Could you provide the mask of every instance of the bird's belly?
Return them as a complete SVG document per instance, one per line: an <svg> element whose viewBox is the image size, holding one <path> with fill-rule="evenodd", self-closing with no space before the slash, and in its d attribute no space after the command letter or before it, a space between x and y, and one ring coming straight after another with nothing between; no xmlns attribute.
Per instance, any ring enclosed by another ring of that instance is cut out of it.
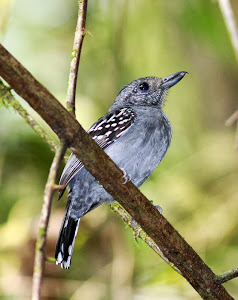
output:
<svg viewBox="0 0 238 300"><path fill-rule="evenodd" d="M121 140L110 147L105 151L120 168L124 169L131 178L132 182L139 187L151 174L159 164L165 155L169 145L170 139L168 135L162 137L160 131L155 130L152 134L146 133L148 132L142 133L138 132L138 134L143 135L140 139L136 134L134 138L126 137L122 137Z"/></svg>
<svg viewBox="0 0 238 300"><path fill-rule="evenodd" d="M165 155L170 143L171 137L171 128L164 123L159 126L150 125L152 126L134 126L133 133L129 130L114 143L104 150L120 168L125 170L128 176L130 176L132 182L138 187L144 183L159 164ZM79 218L93 208L103 203L109 204L114 201L111 195L107 193L103 187L99 184L87 170L84 168L76 174L69 184L70 191L72 202L72 207L70 215L73 218ZM146 127L149 130L145 130Z"/></svg>

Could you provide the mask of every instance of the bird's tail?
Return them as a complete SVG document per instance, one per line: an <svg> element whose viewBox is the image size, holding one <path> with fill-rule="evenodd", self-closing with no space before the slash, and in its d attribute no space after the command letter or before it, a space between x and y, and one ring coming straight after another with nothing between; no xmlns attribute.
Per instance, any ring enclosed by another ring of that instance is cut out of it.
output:
<svg viewBox="0 0 238 300"><path fill-rule="evenodd" d="M61 264L61 267L67 269L70 267L71 261L75 240L77 233L80 221L80 217L79 219L74 219L70 217L68 213L68 209L67 209L62 223L61 228L57 242L55 252L56 264Z"/></svg>

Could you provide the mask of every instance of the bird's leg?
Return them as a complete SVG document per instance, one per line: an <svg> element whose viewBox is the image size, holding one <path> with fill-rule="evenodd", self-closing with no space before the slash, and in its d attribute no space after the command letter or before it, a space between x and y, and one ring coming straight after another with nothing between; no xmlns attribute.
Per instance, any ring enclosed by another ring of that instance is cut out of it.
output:
<svg viewBox="0 0 238 300"><path fill-rule="evenodd" d="M121 168L121 169L123 173L123 178L126 180L122 183L125 184L129 181L131 180L131 175L127 173L125 169L123 168Z"/></svg>

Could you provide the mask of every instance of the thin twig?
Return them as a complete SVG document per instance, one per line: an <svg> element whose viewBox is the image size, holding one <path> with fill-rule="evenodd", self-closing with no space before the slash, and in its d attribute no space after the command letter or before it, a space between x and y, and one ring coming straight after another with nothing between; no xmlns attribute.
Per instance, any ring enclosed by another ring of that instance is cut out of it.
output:
<svg viewBox="0 0 238 300"><path fill-rule="evenodd" d="M53 195L55 190L54 185L59 168L64 156L65 152L67 148L63 142L62 144L57 150L50 169L47 182L45 187L43 203L40 219L39 231L38 231L36 244L34 268L33 279L32 296L32 300L41 300L41 294L43 277L45 261L45 248L47 236L47 232L48 226Z"/></svg>
<svg viewBox="0 0 238 300"><path fill-rule="evenodd" d="M220 9L221 9L223 15L228 31L230 35L231 40L235 53L237 59L238 61L238 32L236 23L232 8L229 0L219 0Z"/></svg>
<svg viewBox="0 0 238 300"><path fill-rule="evenodd" d="M33 282L32 299L35 300L39 300L41 296L42 285L44 268L45 260L45 254L46 236L47 232L53 194L56 188L60 188L55 183L60 164L62 160L68 145L66 140L62 141L60 148L57 151L50 170L48 180L45 188L44 199L43 203L41 216L40 221L40 227L38 233L36 245L35 263L34 266ZM84 29L86 20L87 6L87 0L79 1L78 19L75 33L70 70L66 102L66 106L69 112L75 117L75 103L76 87L78 70L83 40L85 33Z"/></svg>
<svg viewBox="0 0 238 300"><path fill-rule="evenodd" d="M69 77L68 83L67 96L66 105L67 109L71 112L74 117L75 115L75 101L76 89L78 70L79 63L82 47L83 41L85 34L86 33L85 28L87 9L87 0L81 0L83 1L79 1L79 6L77 24L75 33L72 53L71 57L71 61Z"/></svg>
<svg viewBox="0 0 238 300"><path fill-rule="evenodd" d="M221 284L228 281L238 277L238 268L235 269L231 270L230 270L219 275L215 276L215 281Z"/></svg>

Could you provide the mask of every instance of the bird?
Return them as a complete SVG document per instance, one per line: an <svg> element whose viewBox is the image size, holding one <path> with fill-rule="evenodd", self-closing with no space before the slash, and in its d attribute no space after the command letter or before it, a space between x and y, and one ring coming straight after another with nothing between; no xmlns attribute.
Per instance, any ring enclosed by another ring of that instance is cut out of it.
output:
<svg viewBox="0 0 238 300"><path fill-rule="evenodd" d="M188 73L185 71L181 71L163 78L153 77L146 77L135 80L127 85L120 91L113 104L105 115L92 125L88 133L109 156L123 171L125 178L130 179L138 188L145 182L160 163L164 157L170 145L172 136L172 127L166 115L162 110L168 90L182 79ZM67 162L60 178L59 185L64 187L59 192L58 200L62 197L67 186L69 190L65 213L56 245L55 254L56 264L60 264L62 268L69 269L71 262L75 240L78 230L80 220L84 215L103 204L110 204L114 202L113 198L86 169L80 160L72 153Z"/></svg>

